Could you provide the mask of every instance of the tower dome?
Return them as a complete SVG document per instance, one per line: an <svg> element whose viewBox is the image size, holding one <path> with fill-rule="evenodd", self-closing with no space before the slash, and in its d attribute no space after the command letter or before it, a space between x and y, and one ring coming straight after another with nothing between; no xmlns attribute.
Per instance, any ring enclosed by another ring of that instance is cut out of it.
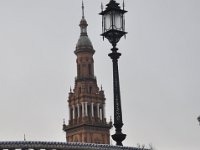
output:
<svg viewBox="0 0 200 150"><path fill-rule="evenodd" d="M76 54L80 52L88 52L92 53L96 52L94 51L92 43L89 38L87 34L87 27L88 25L84 15L84 7L82 4L82 18L79 25L80 27L81 32L80 35L79 39L76 45L75 55Z"/></svg>

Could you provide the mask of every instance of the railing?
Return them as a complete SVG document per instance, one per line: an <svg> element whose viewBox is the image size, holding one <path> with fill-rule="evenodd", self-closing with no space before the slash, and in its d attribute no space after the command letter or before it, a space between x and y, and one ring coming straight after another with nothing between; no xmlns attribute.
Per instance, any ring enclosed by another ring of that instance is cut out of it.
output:
<svg viewBox="0 0 200 150"><path fill-rule="evenodd" d="M106 122L106 118L105 118L101 120L100 118L89 116L85 116L87 117L78 117L80 118L77 117L74 119L69 120L69 125L73 125L86 124L90 124L95 125L93 124L98 125L106 125L111 126L109 125L113 123L111 122Z"/></svg>
<svg viewBox="0 0 200 150"><path fill-rule="evenodd" d="M11 142L7 141L9 142L0 142L0 150L29 150L27 149L36 150L143 150L139 148L127 147L117 146L101 144L97 144L81 143L76 143L58 142L45 142L37 141L39 142L25 141L15 141Z"/></svg>
<svg viewBox="0 0 200 150"><path fill-rule="evenodd" d="M92 80L96 80L96 76L90 75L92 76L84 77L80 77L82 76L76 77L75 76L75 81L79 81Z"/></svg>

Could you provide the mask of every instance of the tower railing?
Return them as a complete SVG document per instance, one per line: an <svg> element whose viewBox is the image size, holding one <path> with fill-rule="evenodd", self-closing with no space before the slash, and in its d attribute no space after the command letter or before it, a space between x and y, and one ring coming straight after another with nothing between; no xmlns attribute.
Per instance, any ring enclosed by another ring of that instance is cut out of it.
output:
<svg viewBox="0 0 200 150"><path fill-rule="evenodd" d="M96 80L96 76L91 75L91 76L84 77L84 76L75 77L75 81L81 81L89 80L93 79L91 80Z"/></svg>
<svg viewBox="0 0 200 150"><path fill-rule="evenodd" d="M111 123L113 122L107 122L105 117L104 119L103 117L102 121L100 118L88 116L84 116L86 117L81 117L70 120L69 121L69 125L66 126L69 127L67 126L71 127L69 126L80 125L84 124L97 125L102 125L109 126L113 125Z"/></svg>

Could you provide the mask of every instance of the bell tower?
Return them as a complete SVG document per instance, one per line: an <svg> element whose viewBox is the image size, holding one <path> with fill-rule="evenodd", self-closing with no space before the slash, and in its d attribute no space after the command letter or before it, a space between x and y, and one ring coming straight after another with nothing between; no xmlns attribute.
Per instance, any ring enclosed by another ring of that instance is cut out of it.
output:
<svg viewBox="0 0 200 150"><path fill-rule="evenodd" d="M80 31L80 36L76 46L76 50L74 52L77 57L76 61L77 65L77 76L75 79L75 86L73 90L71 88L68 97L69 117L69 121L68 125L63 124L63 129L66 133L66 142L78 142L91 143L106 144L110 144L110 130L112 126L112 122L107 123L106 119L105 110L105 103L106 99L102 87L99 89L96 78L94 74L94 63L93 56L95 51L91 42L87 34L87 27L88 25L84 15L84 6L82 2L82 18L79 25L81 30Z"/></svg>

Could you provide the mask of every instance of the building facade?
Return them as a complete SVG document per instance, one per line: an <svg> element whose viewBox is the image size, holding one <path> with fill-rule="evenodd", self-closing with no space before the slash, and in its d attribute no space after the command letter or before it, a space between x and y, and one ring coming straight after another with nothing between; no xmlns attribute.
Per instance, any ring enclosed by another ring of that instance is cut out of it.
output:
<svg viewBox="0 0 200 150"><path fill-rule="evenodd" d="M77 75L75 79L75 83L74 90L70 89L68 100L69 112L69 121L68 125L63 124L63 129L66 133L66 138L67 142L79 142L87 143L110 144L110 130L112 126L112 122L107 123L106 119L105 110L105 103L106 99L102 87L100 88L98 87L96 78L94 74L94 63L93 56L95 51L87 33L87 27L88 25L84 15L84 6L82 6L82 18L79 25L81 30L80 36L76 46L76 50L74 52L77 57L76 61L77 65Z"/></svg>

